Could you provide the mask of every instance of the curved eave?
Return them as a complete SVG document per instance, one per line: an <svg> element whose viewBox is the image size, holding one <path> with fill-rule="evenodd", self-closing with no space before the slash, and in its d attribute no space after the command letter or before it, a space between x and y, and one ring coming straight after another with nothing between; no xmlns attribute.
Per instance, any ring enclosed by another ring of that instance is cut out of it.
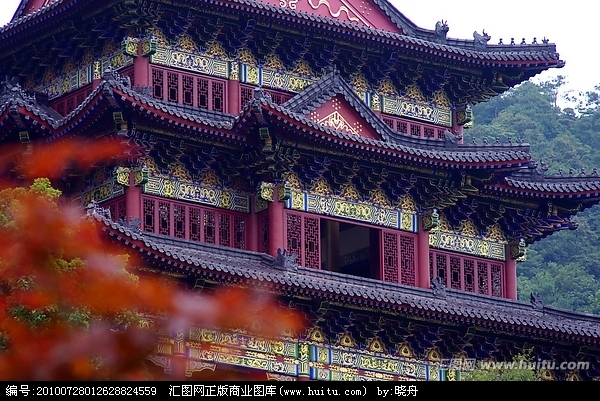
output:
<svg viewBox="0 0 600 401"><path fill-rule="evenodd" d="M511 183L504 182L493 185L485 185L484 188L493 191L520 196L535 198L572 199L580 200L600 198L600 182L576 183L567 183L553 184L523 181L511 181Z"/></svg>
<svg viewBox="0 0 600 401"><path fill-rule="evenodd" d="M39 132L44 136L48 135L52 132L54 120L40 111L27 104L10 102L0 106L0 127L6 126L11 127L19 131L28 131Z"/></svg>
<svg viewBox="0 0 600 401"><path fill-rule="evenodd" d="M80 0L55 0L55 1L28 14L22 16L17 13L12 21L6 25L0 28L0 43L8 43L22 40L22 36L36 36L38 31L46 36L49 28L54 24L56 29L60 29L60 25L56 25L57 21L60 21L64 16L69 15L65 12L82 1ZM107 6L103 3L102 7Z"/></svg>
<svg viewBox="0 0 600 401"><path fill-rule="evenodd" d="M420 144L419 148L410 143L415 140L407 136L406 140L407 144L395 143L371 139L334 130L316 123L302 116L296 115L290 115L269 106L263 106L266 113L280 124L310 141L340 151L342 148L345 154L370 155L379 158L408 161L412 163L423 163L434 166L474 169L489 169L494 168L517 169L528 165L530 158L527 152L516 150L510 152L491 147L489 151L474 151L467 146L465 150L461 150L461 145L452 150L444 148L444 141L435 139L422 141L436 142L437 146Z"/></svg>
<svg viewBox="0 0 600 401"><path fill-rule="evenodd" d="M218 121L202 115L200 110L196 113L183 111L175 104L170 104L145 96L138 94L123 88L115 88L114 93L116 100L123 108L131 111L135 117L137 123L143 121L147 121L155 127L157 126L175 131L181 134L186 133L192 136L202 133L210 133L213 137L218 137L224 140L241 144L247 141L245 137L237 134L233 128L235 116L226 116L227 120Z"/></svg>
<svg viewBox="0 0 600 401"><path fill-rule="evenodd" d="M140 257L150 263L155 263L166 269L195 278L209 277L221 282L243 284L285 295L319 297L358 306L366 306L393 313L406 313L412 316L420 316L445 321L494 328L504 328L527 335L539 334L554 338L575 341L586 344L600 344L600 319L596 316L568 312L546 307L543 312L534 310L531 306L520 302L448 290L446 298L436 297L428 290L387 283L336 273L298 267L296 271L273 267L273 258L268 255L245 251L230 250L231 256L237 252L249 255L258 265L249 268L231 263L208 263L179 255L172 246L179 241L165 237L166 246L145 239L142 233L137 234L101 217L95 217L103 223L103 228L111 238L126 247L138 252ZM236 257L232 256L224 259L234 261ZM180 241L180 248L186 245Z"/></svg>
<svg viewBox="0 0 600 401"><path fill-rule="evenodd" d="M473 41L461 40L453 40L457 43L464 43L465 47L452 46L438 43L414 37L366 27L359 25L270 5L249 0L234 0L230 2L220 2L213 0L208 1L213 4L218 4L238 12L245 5L245 11L289 23L313 27L335 33L339 33L363 40L391 46L456 62L485 67L518 67L537 68L541 71L551 67L562 67L563 63L556 52L548 50L553 45L541 45L537 48L544 51L535 51L536 46L530 45L526 46L529 51L521 50L514 51L515 47L507 45L505 50L500 46L494 46L492 50L481 51L473 47Z"/></svg>
<svg viewBox="0 0 600 401"><path fill-rule="evenodd" d="M387 45L399 50L414 52L442 60L482 68L494 67L519 68L533 69L532 75L552 67L561 67L565 64L560 59L553 45L527 45L522 50L520 45L492 46L485 50L479 50L473 47L473 40L450 40L454 45L438 43L420 38L372 28L284 8L274 6L251 0L234 0L228 1L204 0L208 3L229 10L236 14L241 11L289 24L315 28L325 32L338 33L378 45ZM74 0L57 0L49 5L23 17L17 19L0 29L0 42L10 43L21 35L30 35L37 30L44 32L51 28L62 29L55 21L74 14L65 12L75 6L83 7L92 1ZM105 3L99 7L106 8Z"/></svg>

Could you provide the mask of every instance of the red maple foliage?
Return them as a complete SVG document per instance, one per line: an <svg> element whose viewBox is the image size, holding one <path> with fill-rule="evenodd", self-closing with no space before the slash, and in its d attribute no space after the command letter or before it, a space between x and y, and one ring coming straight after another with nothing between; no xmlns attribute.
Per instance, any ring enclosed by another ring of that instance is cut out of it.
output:
<svg viewBox="0 0 600 401"><path fill-rule="evenodd" d="M257 296L249 290L222 289L215 296L194 293L155 279L140 278L130 273L131 266L141 266L142 262L127 255L107 241L96 220L84 217L82 210L58 205L59 191L53 190L48 179L32 179L36 177L60 177L67 167L84 169L123 151L121 144L103 143L82 159L80 150L84 144L78 141L66 141L52 146L38 146L24 153L18 148L7 149L0 161L0 174L7 175L10 168L14 172L16 159L19 177L33 184L29 187L11 185L0 191L0 274L0 376L4 380L139 380L161 378L155 370L148 370L147 357L156 351L157 337L152 331L139 327L140 313L150 314L166 325L166 330L176 327L207 326L223 329L261 327L262 331L254 334L267 337L301 329L300 319L277 305L275 300L266 295Z"/></svg>

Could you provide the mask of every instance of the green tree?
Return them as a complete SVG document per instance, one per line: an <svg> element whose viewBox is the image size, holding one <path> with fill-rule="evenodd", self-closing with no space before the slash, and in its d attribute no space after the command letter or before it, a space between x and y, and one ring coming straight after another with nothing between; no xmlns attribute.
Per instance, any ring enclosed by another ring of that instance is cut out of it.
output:
<svg viewBox="0 0 600 401"><path fill-rule="evenodd" d="M532 350L526 350L516 355L507 365L501 366L491 363L485 366L481 365L472 371L468 372L461 373L461 381L540 381L540 376L536 369L534 359L532 355Z"/></svg>

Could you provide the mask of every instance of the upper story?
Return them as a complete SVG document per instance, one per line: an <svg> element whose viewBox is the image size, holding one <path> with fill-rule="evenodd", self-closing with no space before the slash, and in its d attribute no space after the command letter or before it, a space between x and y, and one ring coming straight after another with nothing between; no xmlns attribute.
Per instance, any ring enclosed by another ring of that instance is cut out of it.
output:
<svg viewBox="0 0 600 401"><path fill-rule="evenodd" d="M431 280L439 276L447 287L495 296L515 297L512 270L515 259L523 256L523 246L560 230L576 228L570 219L575 213L598 202L600 182L596 174L564 177L546 177L543 167L532 161L528 145L518 141L492 144L462 143L462 127L469 122L469 106L481 102L548 68L563 66L553 44L491 45L483 34L466 41L446 38L447 27L441 22L435 31L418 28L386 2L374 1L368 14L346 2L343 14L307 1L275 4L249 1L188 2L183 5L113 1L103 5L85 0L57 0L47 3L23 2L12 23L0 30L0 71L16 78L7 80L0 98L0 124L4 143L52 142L72 138L118 137L127 141L132 149L126 161L98 167L92 174L72 170L63 190L84 207L93 200L109 205L115 220L139 219L140 228L145 232L275 255L280 248L294 253L302 266L428 288Z"/></svg>

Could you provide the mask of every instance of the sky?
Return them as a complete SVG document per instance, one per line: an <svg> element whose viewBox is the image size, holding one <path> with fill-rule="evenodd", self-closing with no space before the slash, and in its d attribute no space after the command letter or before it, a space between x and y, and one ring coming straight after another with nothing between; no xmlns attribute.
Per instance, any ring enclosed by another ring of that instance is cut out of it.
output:
<svg viewBox="0 0 600 401"><path fill-rule="evenodd" d="M504 0L497 2L466 0L391 0L392 4L409 19L422 28L433 29L437 21L446 20L449 26L448 37L462 39L472 39L474 30L480 33L484 30L491 36L490 43L497 43L501 37L504 43L509 43L512 37L520 44L522 37L530 44L535 36L539 43L544 37L557 45L557 52L567 65L561 69L552 69L534 78L534 80L546 80L558 75L565 75L568 83L565 89L577 92L592 90L600 82L598 40L598 14L600 3L590 0L571 0L559 7L557 1L539 0ZM10 21L20 2L19 0L0 0L0 27Z"/></svg>

